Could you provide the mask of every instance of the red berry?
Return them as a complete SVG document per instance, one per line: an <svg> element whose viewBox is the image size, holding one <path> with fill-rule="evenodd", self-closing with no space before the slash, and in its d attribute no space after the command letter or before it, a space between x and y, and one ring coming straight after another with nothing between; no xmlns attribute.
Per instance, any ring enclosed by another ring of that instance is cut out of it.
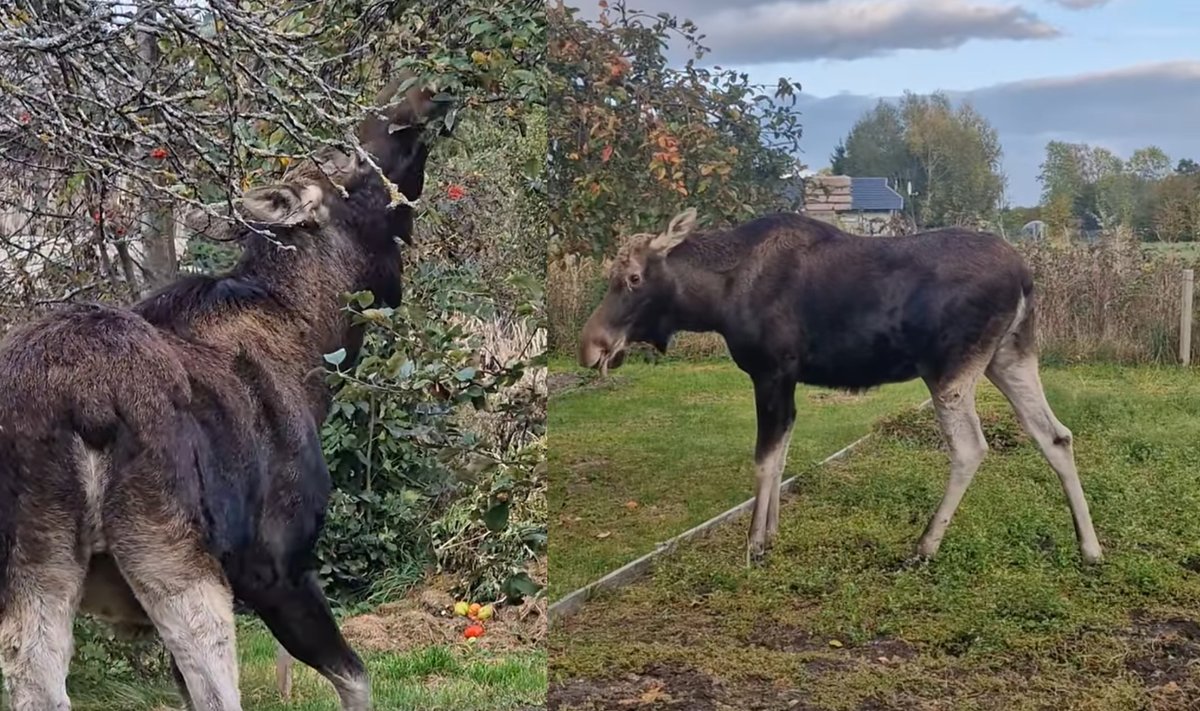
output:
<svg viewBox="0 0 1200 711"><path fill-rule="evenodd" d="M455 184L451 184L447 190L447 196L452 200L458 200L465 196L466 192L462 186Z"/></svg>
<svg viewBox="0 0 1200 711"><path fill-rule="evenodd" d="M149 153L152 158L161 160L167 157L167 150L161 147L156 147Z"/></svg>

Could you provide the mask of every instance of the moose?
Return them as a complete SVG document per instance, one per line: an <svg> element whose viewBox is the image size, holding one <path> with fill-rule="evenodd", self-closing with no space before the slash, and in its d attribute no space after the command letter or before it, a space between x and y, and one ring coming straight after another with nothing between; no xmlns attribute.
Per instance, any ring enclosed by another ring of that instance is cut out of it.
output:
<svg viewBox="0 0 1200 711"><path fill-rule="evenodd" d="M942 499L917 544L917 558L934 557L952 517L988 448L975 407L976 385L984 375L1007 397L1019 420L1058 475L1069 503L1082 558L1098 563L1102 556L1074 462L1071 431L1056 418L1044 395L1038 369L1035 298L1031 272L1014 248L997 236L955 227L898 237L866 237L848 234L832 225L798 214L771 214L726 230L697 230L695 208L676 215L661 234L636 234L625 239L610 269L606 294L581 330L579 363L605 372L622 364L629 343L647 342L663 353L677 331L717 332L723 336L733 360L753 381L757 423L755 496L747 550L748 560L761 561L778 532L780 486L796 411L794 398L797 383L854 391L921 378L928 387L938 423L950 454L950 477Z"/></svg>
<svg viewBox="0 0 1200 711"><path fill-rule="evenodd" d="M363 335L341 306L344 293L368 290L383 304L396 306L401 298L401 248L413 234L412 202L420 197L433 133L428 124L446 108L406 74L388 84L357 131L361 150L349 155L328 146L284 176L283 183L250 189L237 204L242 217L229 228L243 253L233 270L218 276L187 275L127 309L97 304L75 305L12 331L0 345L0 665L14 711L64 711L70 708L65 682L73 649L72 619L81 610L127 629L158 632L170 654L173 674L183 697L198 711L237 711L241 708L235 650L234 601L258 614L284 649L332 682L346 711L364 711L372 706L369 680L363 663L342 637L314 571L314 546L325 516L332 483L320 448L319 429L332 399L323 377L323 354L345 348L351 360L362 347Z"/></svg>

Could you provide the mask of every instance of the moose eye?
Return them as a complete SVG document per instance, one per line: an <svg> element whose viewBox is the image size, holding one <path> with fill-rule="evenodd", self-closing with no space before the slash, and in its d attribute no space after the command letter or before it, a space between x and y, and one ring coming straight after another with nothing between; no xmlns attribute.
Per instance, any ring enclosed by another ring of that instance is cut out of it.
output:
<svg viewBox="0 0 1200 711"><path fill-rule="evenodd" d="M628 281L631 286L635 287L639 285L642 280L642 276L637 273L633 273L628 276Z"/></svg>

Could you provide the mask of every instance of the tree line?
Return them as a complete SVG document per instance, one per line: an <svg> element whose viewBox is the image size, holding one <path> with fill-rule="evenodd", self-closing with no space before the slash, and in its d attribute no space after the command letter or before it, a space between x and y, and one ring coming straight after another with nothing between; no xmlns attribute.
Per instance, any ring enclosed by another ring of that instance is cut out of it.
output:
<svg viewBox="0 0 1200 711"><path fill-rule="evenodd" d="M1133 151L1128 159L1122 159L1107 148L1052 140L1047 146L1039 177L1043 190L1039 207L1027 215L1044 221L1053 234L1064 234L1069 232L1128 228L1141 240L1171 242L1200 240L1200 164L1186 157L1174 163L1164 151L1153 145Z"/></svg>

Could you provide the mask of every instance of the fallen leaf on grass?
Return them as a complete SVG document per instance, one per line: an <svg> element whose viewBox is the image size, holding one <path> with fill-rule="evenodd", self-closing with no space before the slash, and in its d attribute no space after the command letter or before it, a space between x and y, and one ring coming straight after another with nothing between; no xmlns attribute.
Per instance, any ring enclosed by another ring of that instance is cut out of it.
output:
<svg viewBox="0 0 1200 711"><path fill-rule="evenodd" d="M636 698L625 699L618 702L620 706L639 706L653 704L659 702L670 702L672 698L669 693L665 692L661 683L659 683L649 688Z"/></svg>
<svg viewBox="0 0 1200 711"><path fill-rule="evenodd" d="M637 509L639 505L637 501L631 500L625 503L626 508L631 511Z"/></svg>
<svg viewBox="0 0 1200 711"><path fill-rule="evenodd" d="M664 691L662 685L656 685L647 690L641 695L640 699L643 704L648 704L660 701L671 701L671 695Z"/></svg>
<svg viewBox="0 0 1200 711"><path fill-rule="evenodd" d="M613 534L609 531L603 531L595 534L595 538L602 540L608 538Z"/></svg>

